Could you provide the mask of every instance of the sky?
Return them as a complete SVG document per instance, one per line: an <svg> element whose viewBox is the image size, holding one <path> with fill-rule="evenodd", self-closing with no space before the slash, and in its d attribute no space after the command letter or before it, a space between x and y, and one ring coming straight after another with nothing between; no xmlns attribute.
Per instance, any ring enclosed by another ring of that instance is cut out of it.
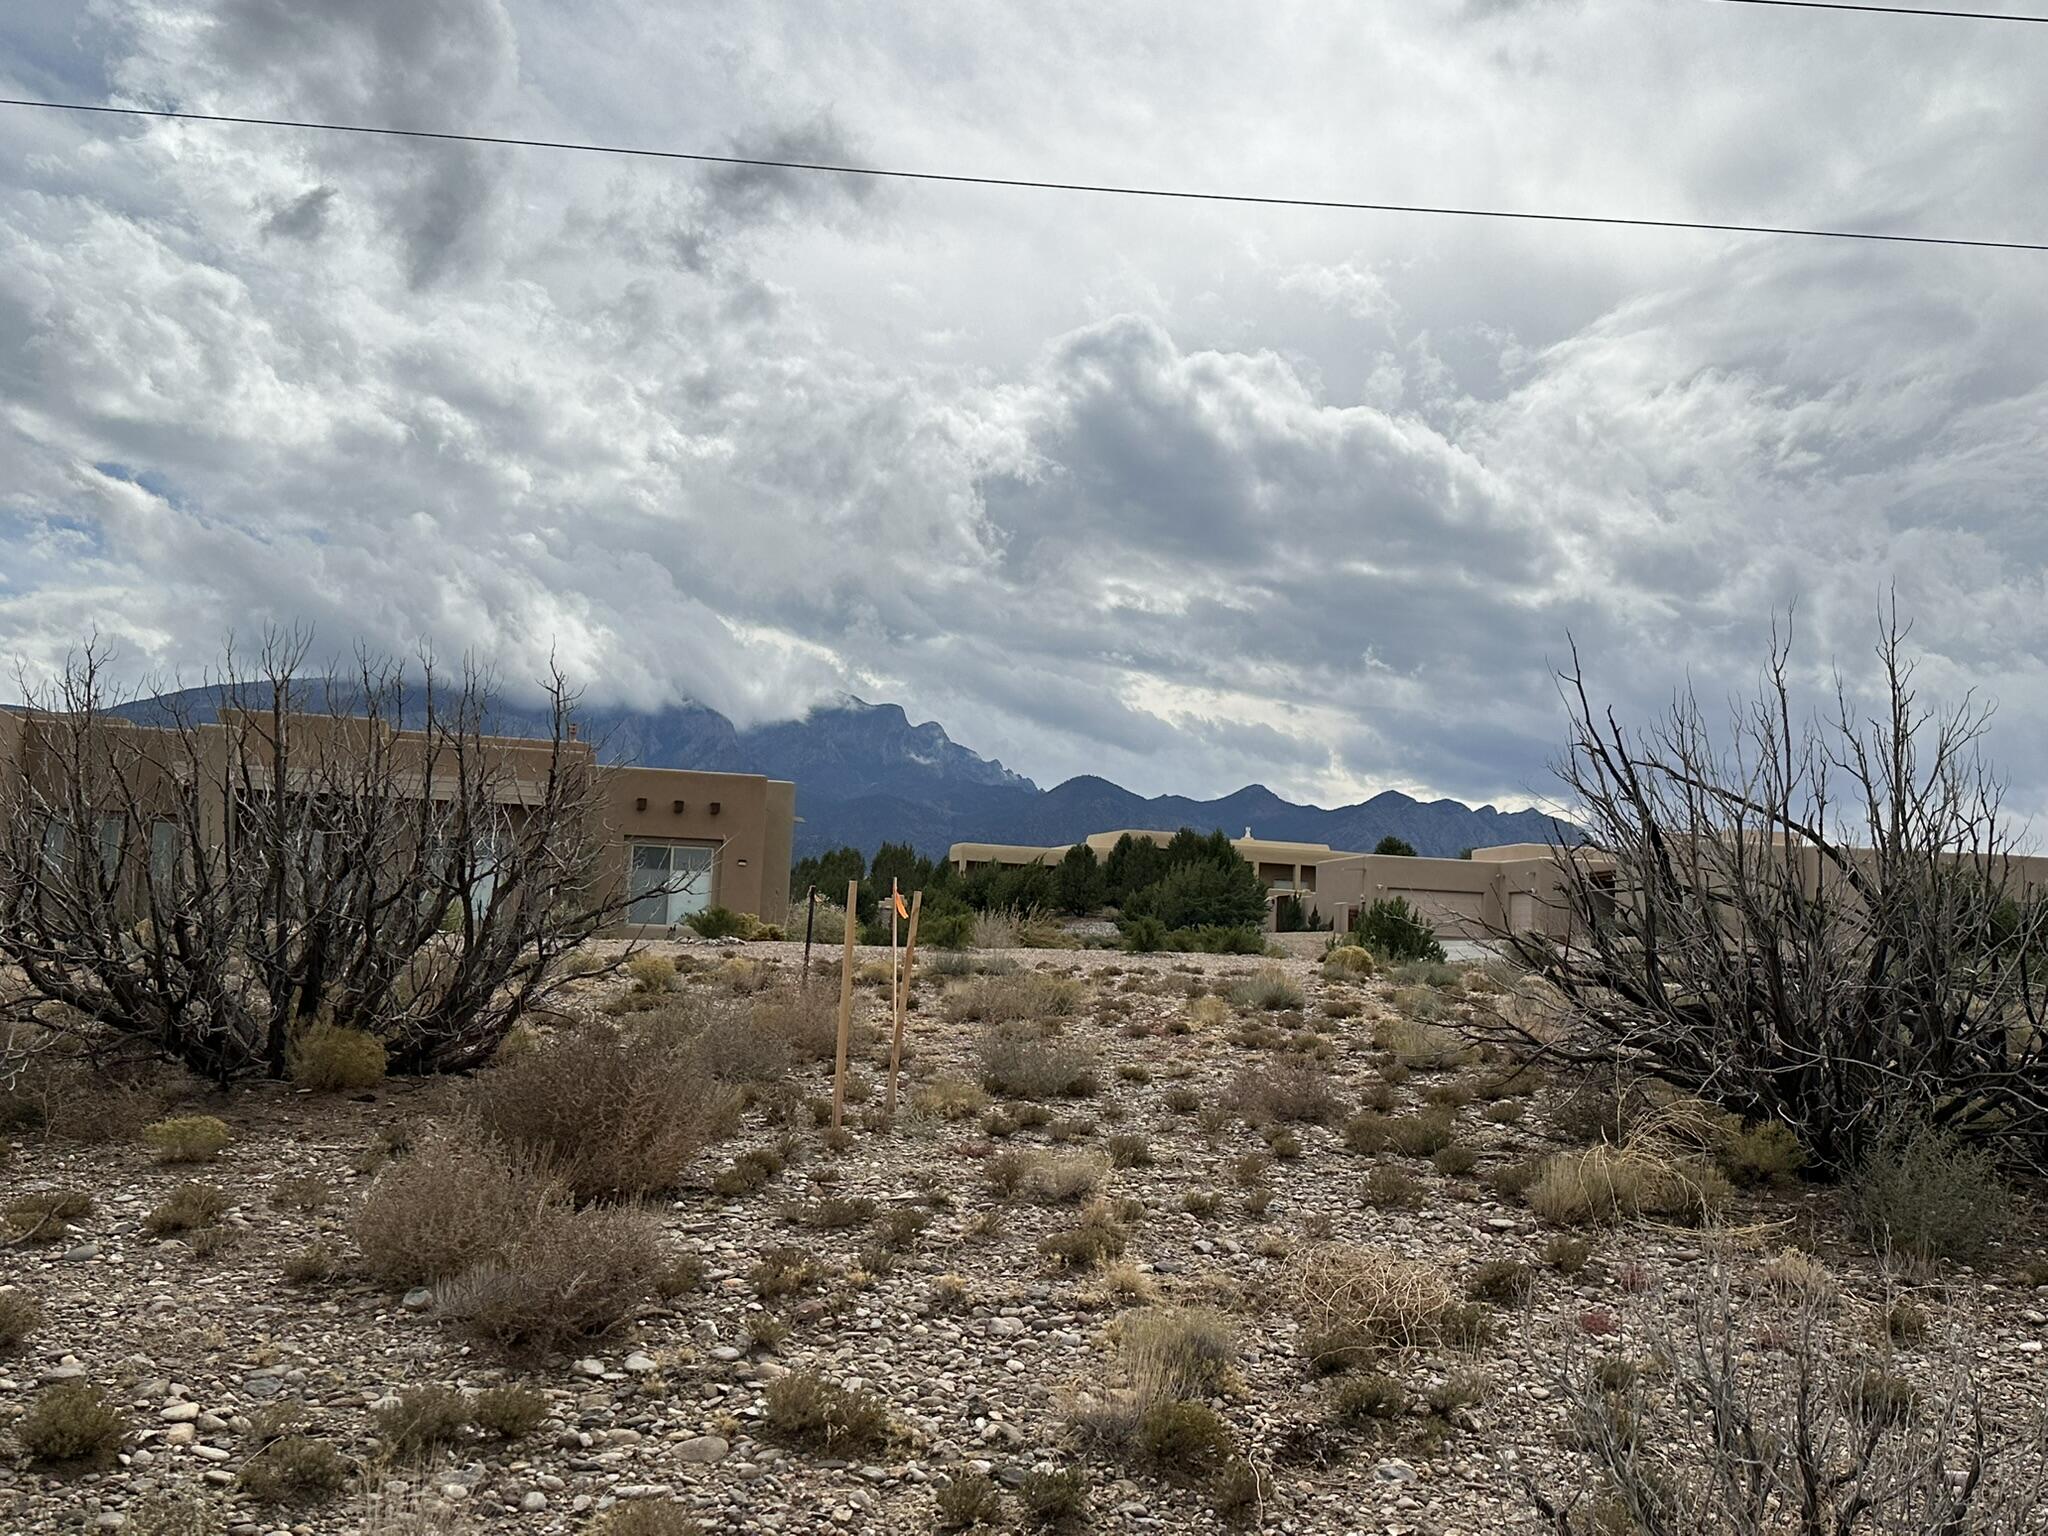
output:
<svg viewBox="0 0 2048 1536"><path fill-rule="evenodd" d="M33 680L96 635L128 676L197 676L227 636L304 623L324 649L478 655L516 687L557 657L593 699L645 709L693 698L751 724L848 694L894 703L1044 784L1097 772L1145 793L1221 794L1250 781L1326 805L1393 789L1510 806L1545 801L1566 729L1553 675L1576 640L1595 697L1641 719L1687 685L1712 702L1749 686L1788 607L1802 686L1865 686L1879 609L1895 592L1930 701L1976 692L1997 706L1990 745L2024 814L2048 810L2048 255L1152 201L0 109L0 653ZM2048 28L1671 0L753 5L497 0L91 0L0 9L0 94L1059 180L2047 240Z"/></svg>

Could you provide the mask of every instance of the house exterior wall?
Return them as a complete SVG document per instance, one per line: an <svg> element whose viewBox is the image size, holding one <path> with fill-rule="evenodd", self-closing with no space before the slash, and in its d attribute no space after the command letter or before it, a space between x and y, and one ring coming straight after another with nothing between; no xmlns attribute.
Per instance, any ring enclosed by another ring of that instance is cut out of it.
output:
<svg viewBox="0 0 2048 1536"><path fill-rule="evenodd" d="M606 769L598 877L602 889L624 895L635 841L690 844L711 852L709 901L777 924L786 921L796 786L753 775L626 767ZM190 753L166 731L106 717L94 726L143 763L155 754L195 778L202 838L209 849L224 848L232 836L230 767L241 759L259 765L275 722L264 712L225 713L219 723L198 727ZM411 771L423 783L428 773L428 742L422 733L392 730L363 719L322 715L286 716L300 773L316 774L320 763L343 761L380 747L389 751L398 783ZM64 778L57 760L72 722L61 717L0 710L0 797L32 787L48 794ZM485 737L475 744L498 760L499 799L513 815L521 802L538 799L551 763L552 744L527 738ZM160 785L137 784L144 806L161 803L168 817L185 789L167 768ZM570 742L564 748L571 757L593 760L591 744ZM151 755L146 744L152 734L165 739L165 751ZM615 933L642 933L635 925L621 925Z"/></svg>

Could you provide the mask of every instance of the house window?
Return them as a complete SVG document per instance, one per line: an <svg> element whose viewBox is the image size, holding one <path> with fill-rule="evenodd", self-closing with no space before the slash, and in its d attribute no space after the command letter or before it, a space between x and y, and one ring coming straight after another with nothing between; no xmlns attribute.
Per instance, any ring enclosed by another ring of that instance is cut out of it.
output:
<svg viewBox="0 0 2048 1536"><path fill-rule="evenodd" d="M169 889L175 880L180 854L180 828L176 821L160 819L151 823L149 841L149 872L152 885L161 892Z"/></svg>
<svg viewBox="0 0 2048 1536"><path fill-rule="evenodd" d="M628 921L638 925L672 927L710 904L713 849L709 846L634 841L630 846Z"/></svg>

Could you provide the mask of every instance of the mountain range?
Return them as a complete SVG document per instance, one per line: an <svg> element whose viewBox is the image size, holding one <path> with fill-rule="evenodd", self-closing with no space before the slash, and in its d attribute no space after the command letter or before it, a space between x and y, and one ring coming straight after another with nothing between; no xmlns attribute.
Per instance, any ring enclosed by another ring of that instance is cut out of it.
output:
<svg viewBox="0 0 2048 1536"><path fill-rule="evenodd" d="M1289 802L1260 784L1208 801L1168 795L1146 798L1098 776L1079 776L1047 789L956 742L935 722L913 724L900 706L845 697L796 719L740 729L718 711L693 703L650 712L580 708L579 725L610 760L656 767L761 773L797 784L796 857L851 844L870 854L885 840L905 843L938 857L956 840L1056 846L1105 830L1195 828L1368 851L1387 835L1398 836L1424 855L1453 856L1470 847L1551 840L1571 830L1538 810L1505 811L1446 799L1423 801L1389 790L1357 804L1328 808ZM126 705L117 712L143 723L166 717L175 706L205 719L213 701L206 689ZM547 714L502 701L493 704L490 728L507 735L545 735Z"/></svg>

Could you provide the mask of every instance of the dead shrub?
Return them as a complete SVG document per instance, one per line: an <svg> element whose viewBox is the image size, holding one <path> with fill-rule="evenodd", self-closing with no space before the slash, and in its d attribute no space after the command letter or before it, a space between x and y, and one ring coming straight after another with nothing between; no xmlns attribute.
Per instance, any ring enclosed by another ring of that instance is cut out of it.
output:
<svg viewBox="0 0 2048 1536"><path fill-rule="evenodd" d="M676 965L670 956L642 950L628 958L624 968L636 991L644 993L665 993L673 989L677 980Z"/></svg>
<svg viewBox="0 0 2048 1536"><path fill-rule="evenodd" d="M63 1238L73 1222L89 1218L95 1211L95 1201L89 1193L77 1190L52 1190L16 1197L5 1206L9 1240L26 1244L56 1242Z"/></svg>
<svg viewBox="0 0 2048 1536"><path fill-rule="evenodd" d="M377 1087L384 1078L388 1057L383 1043L366 1031L317 1023L299 1032L292 1040L288 1055L288 1070L293 1081L301 1087L316 1091L339 1092L360 1092Z"/></svg>
<svg viewBox="0 0 2048 1536"><path fill-rule="evenodd" d="M837 1039L836 996L829 988L813 987L807 991L787 986L764 991L753 1000L750 1011L755 1029L782 1042L792 1058L800 1062L830 1061L835 1058ZM849 1051L864 1052L873 1042L873 1029L867 1022L857 1017L851 1024Z"/></svg>
<svg viewBox="0 0 2048 1536"><path fill-rule="evenodd" d="M476 1084L471 1103L482 1126L505 1146L542 1162L581 1202L672 1190L692 1158L736 1127L741 1096L715 1077L693 1037L645 1030L631 1039L598 1028L556 1039L485 1072Z"/></svg>
<svg viewBox="0 0 2048 1536"><path fill-rule="evenodd" d="M984 1526L993 1527L1002 1523L1004 1511L1003 1501L994 1481L985 1474L971 1471L956 1473L948 1484L940 1490L935 1499L935 1525L940 1532L958 1532Z"/></svg>
<svg viewBox="0 0 2048 1536"><path fill-rule="evenodd" d="M354 1222L354 1234L370 1275L391 1286L431 1285L497 1254L509 1235L523 1231L539 1209L566 1202L568 1194L527 1155L506 1154L460 1125L436 1127L425 1134L409 1156L390 1167L374 1184Z"/></svg>
<svg viewBox="0 0 2048 1536"><path fill-rule="evenodd" d="M1437 1267L1376 1250L1345 1245L1325 1245L1310 1252L1295 1269L1292 1309L1301 1327L1301 1347L1315 1369L1325 1372L1346 1368L1391 1348L1416 1348L1444 1343L1446 1322L1459 1303Z"/></svg>
<svg viewBox="0 0 2048 1536"><path fill-rule="evenodd" d="M393 1456L405 1460L419 1460L438 1450L466 1440L473 1420L468 1396L460 1388L438 1385L426 1385L401 1392L396 1402L377 1411L374 1421L380 1439Z"/></svg>
<svg viewBox="0 0 2048 1536"><path fill-rule="evenodd" d="M316 1241L294 1251L286 1256L281 1265L281 1273L287 1282L296 1285L311 1285L333 1278L340 1270L339 1257L328 1244Z"/></svg>

